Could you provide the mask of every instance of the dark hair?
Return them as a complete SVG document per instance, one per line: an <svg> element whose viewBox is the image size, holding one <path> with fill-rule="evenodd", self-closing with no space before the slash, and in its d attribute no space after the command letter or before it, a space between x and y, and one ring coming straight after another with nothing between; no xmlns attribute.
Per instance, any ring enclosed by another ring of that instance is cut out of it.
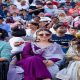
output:
<svg viewBox="0 0 80 80"><path fill-rule="evenodd" d="M26 32L25 29L21 28L16 28L12 30L12 35L16 37L19 37L26 36Z"/></svg>
<svg viewBox="0 0 80 80"><path fill-rule="evenodd" d="M78 28L76 27L70 27L70 29L73 29L78 30Z"/></svg>
<svg viewBox="0 0 80 80"><path fill-rule="evenodd" d="M5 30L1 28L0 29L0 40L4 40L7 36L8 38L8 32Z"/></svg>
<svg viewBox="0 0 80 80"><path fill-rule="evenodd" d="M14 23L15 22L12 17L8 17L6 20L6 23Z"/></svg>
<svg viewBox="0 0 80 80"><path fill-rule="evenodd" d="M59 27L63 26L69 28L69 25L66 23L60 22L53 27L55 29L53 30L57 30Z"/></svg>
<svg viewBox="0 0 80 80"><path fill-rule="evenodd" d="M29 12L25 9L21 9L20 11L24 11Z"/></svg>
<svg viewBox="0 0 80 80"><path fill-rule="evenodd" d="M36 5L42 5L43 6L44 5L41 1L37 0L35 1Z"/></svg>
<svg viewBox="0 0 80 80"><path fill-rule="evenodd" d="M39 24L35 22L33 22L29 23L35 26L37 26L37 29L39 29Z"/></svg>
<svg viewBox="0 0 80 80"><path fill-rule="evenodd" d="M32 17L34 18L41 18L37 15L35 16Z"/></svg>
<svg viewBox="0 0 80 80"><path fill-rule="evenodd" d="M59 20L60 19L56 16L52 16L51 19L57 18L55 19Z"/></svg>
<svg viewBox="0 0 80 80"><path fill-rule="evenodd" d="M44 31L48 32L48 33L52 34L53 33L49 30L45 28L39 28L36 32L36 42L39 42L39 40L37 40L37 36L39 32ZM52 40L50 39L47 41L52 42Z"/></svg>

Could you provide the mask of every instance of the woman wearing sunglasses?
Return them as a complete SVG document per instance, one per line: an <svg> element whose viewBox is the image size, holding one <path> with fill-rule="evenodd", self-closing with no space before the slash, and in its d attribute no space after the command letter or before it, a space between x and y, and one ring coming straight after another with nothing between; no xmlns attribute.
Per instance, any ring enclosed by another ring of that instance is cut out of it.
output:
<svg viewBox="0 0 80 80"><path fill-rule="evenodd" d="M35 42L27 43L23 50L22 59L19 63L18 61L18 65L22 67L24 70L24 80L50 80L55 77L56 74L59 70L59 68L57 64L59 60L62 60L64 56L64 54L60 46L60 44L59 46L56 42L52 43L50 39L52 34L49 30L42 28L40 29L36 32L36 40Z"/></svg>

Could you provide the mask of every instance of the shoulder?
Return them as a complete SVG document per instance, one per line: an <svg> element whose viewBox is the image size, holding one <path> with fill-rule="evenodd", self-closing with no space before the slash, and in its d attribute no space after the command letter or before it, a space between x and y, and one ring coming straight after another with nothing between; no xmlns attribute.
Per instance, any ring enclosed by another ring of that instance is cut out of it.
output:
<svg viewBox="0 0 80 80"><path fill-rule="evenodd" d="M55 42L54 41L53 45L59 47L61 47L61 45Z"/></svg>
<svg viewBox="0 0 80 80"><path fill-rule="evenodd" d="M0 45L4 48L11 48L10 44L9 43L4 41L0 41Z"/></svg>
<svg viewBox="0 0 80 80"><path fill-rule="evenodd" d="M52 34L52 39L55 39L59 38L56 34Z"/></svg>
<svg viewBox="0 0 80 80"><path fill-rule="evenodd" d="M62 49L61 45L55 42L53 44L53 51L55 47L55 50L60 51L62 51Z"/></svg>
<svg viewBox="0 0 80 80"><path fill-rule="evenodd" d="M58 36L56 34L52 34L52 37Z"/></svg>
<svg viewBox="0 0 80 80"><path fill-rule="evenodd" d="M2 25L9 27L11 26L8 24L3 23L5 24Z"/></svg>
<svg viewBox="0 0 80 80"><path fill-rule="evenodd" d="M74 36L69 34L65 34L65 37L72 38L76 38Z"/></svg>
<svg viewBox="0 0 80 80"><path fill-rule="evenodd" d="M8 43L4 41L0 41L0 45L4 45L8 44Z"/></svg>

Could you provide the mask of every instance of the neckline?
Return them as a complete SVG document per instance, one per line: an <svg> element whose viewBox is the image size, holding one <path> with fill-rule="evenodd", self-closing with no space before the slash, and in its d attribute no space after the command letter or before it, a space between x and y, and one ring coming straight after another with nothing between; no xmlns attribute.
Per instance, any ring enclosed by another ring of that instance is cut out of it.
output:
<svg viewBox="0 0 80 80"><path fill-rule="evenodd" d="M43 47L41 47L35 42L33 42L34 45L39 48L42 49L48 48L52 46L53 44L52 42L51 44L47 46L42 48Z"/></svg>

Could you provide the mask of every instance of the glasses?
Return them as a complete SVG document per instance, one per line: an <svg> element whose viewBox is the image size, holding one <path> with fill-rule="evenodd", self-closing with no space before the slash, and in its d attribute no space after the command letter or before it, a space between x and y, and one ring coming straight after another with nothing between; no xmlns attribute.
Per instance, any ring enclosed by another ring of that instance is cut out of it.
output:
<svg viewBox="0 0 80 80"><path fill-rule="evenodd" d="M47 3L47 5L52 5L52 3Z"/></svg>
<svg viewBox="0 0 80 80"><path fill-rule="evenodd" d="M37 35L43 37L44 35L48 37L49 36L51 35L47 33L45 34L39 34Z"/></svg>

